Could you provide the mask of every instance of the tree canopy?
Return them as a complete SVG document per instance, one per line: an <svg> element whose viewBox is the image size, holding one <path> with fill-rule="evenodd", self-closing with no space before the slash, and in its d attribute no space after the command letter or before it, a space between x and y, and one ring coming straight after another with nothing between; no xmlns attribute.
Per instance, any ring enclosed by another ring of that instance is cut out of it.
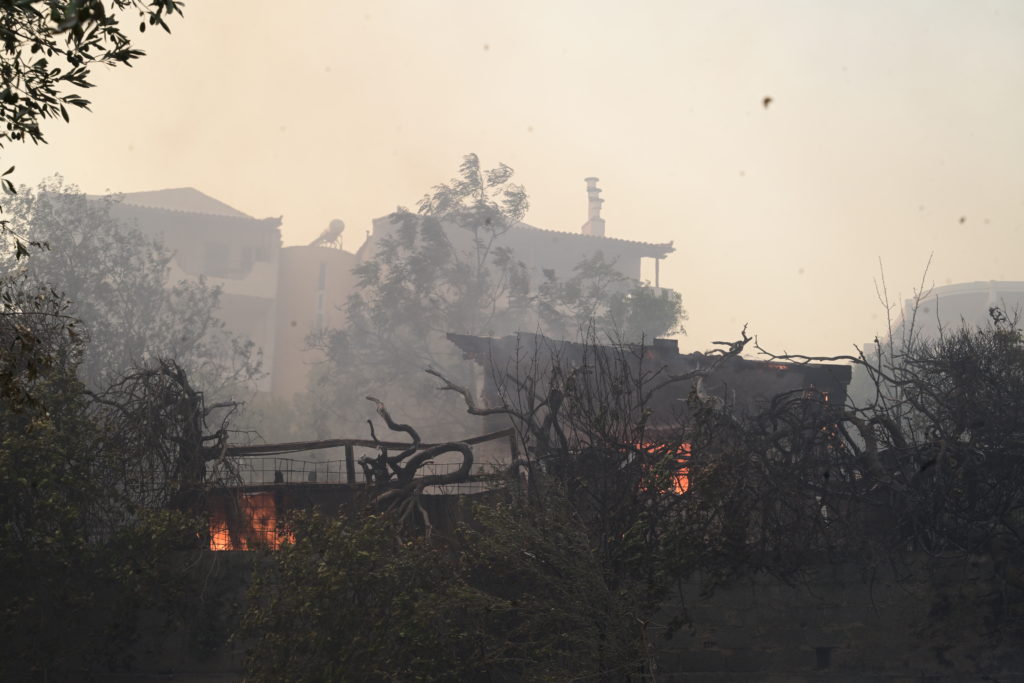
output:
<svg viewBox="0 0 1024 683"><path fill-rule="evenodd" d="M175 0L5 0L0 5L0 48L3 89L0 93L0 119L7 123L0 133L0 148L13 141L46 142L41 124L47 119L62 118L69 121L69 108L88 108L89 102L79 91L93 87L91 70L97 66L130 65L145 54L134 45L120 23L132 15L140 20L139 31L145 31L147 26L158 26L169 32L166 17L181 13L182 4Z"/></svg>
<svg viewBox="0 0 1024 683"><path fill-rule="evenodd" d="M4 311L0 372L6 392L0 396L0 580L6 588L0 596L0 678L7 680L74 680L127 667L132 659L131 645L139 637L138 618L141 610L154 610L170 623L183 624L204 610L195 573L206 525L198 506L205 487L205 464L222 434L205 430L209 412L181 369L169 362L141 369L98 394L85 390L76 373L84 342L63 320L65 306L52 290L24 289L16 311ZM6 332L12 328L35 339L31 345L11 344Z"/></svg>
<svg viewBox="0 0 1024 683"><path fill-rule="evenodd" d="M563 357L544 349L525 349L521 364L508 368L498 405L477 406L473 391L436 372L442 388L464 398L471 415L506 414L520 433L521 456L489 496L465 503L462 524L425 538L406 518L382 515L334 520L304 516L295 520L296 544L274 558L257 583L249 618L255 643L248 666L255 680L270 680L298 666L305 676L403 677L418 669L435 679L556 680L583 675L606 681L657 671L657 636L668 637L695 618L672 589L690 581L706 592L767 575L786 585L799 585L818 568L851 567L867 584L883 576L933 609L927 613L926 642L951 643L966 629L978 629L989 647L1010 653L1024 636L1021 538L1024 482L1018 417L1024 397L1024 335L999 312L989 328L948 330L939 339L919 341L871 367L879 398L869 405L839 405L813 385L771 396L745 413L703 394L697 383L675 424L651 424L652 386L698 379L714 368L715 356L686 376L665 377L633 347L590 344L581 356ZM979 678L997 673L1002 663L975 657L971 673ZM372 607L340 615L326 606L354 597ZM285 626L297 622L314 624L312 639ZM718 355L738 354L750 340L745 336ZM345 647L366 632L374 635L357 648ZM476 634L471 648L461 638Z"/></svg>
<svg viewBox="0 0 1024 683"><path fill-rule="evenodd" d="M437 186L420 200L416 214L401 208L390 217L395 230L380 239L373 257L356 268L357 288L346 304L347 323L342 329L322 331L314 340L325 352L328 360L315 372L313 390L339 416L368 393L381 394L396 411L419 417L418 424L434 425L443 420L451 422L458 409L443 399L420 400L435 392L421 372L428 367L437 367L464 382L471 379L465 362L445 337L448 332L496 337L519 330L546 333L558 338L574 337L593 324L612 339L639 339L677 332L684 314L678 295L629 279L599 253L584 258L570 274L545 273L544 282L532 283L529 265L507 245L506 235L524 220L529 204L524 187L513 181L514 171L504 164L485 170L476 155L466 155L456 178ZM399 402L414 395L419 406ZM424 414L422 407L438 408ZM347 422L353 426L363 421L358 419Z"/></svg>
<svg viewBox="0 0 1024 683"><path fill-rule="evenodd" d="M79 371L86 385L94 389L106 386L139 364L160 358L175 358L206 391L217 392L246 383L259 373L260 353L251 343L228 332L218 317L220 290L201 279L169 282L170 253L162 243L119 221L111 212L113 198L90 198L56 178L42 182L36 190L24 189L9 202L12 225L17 232L49 246L18 265L10 255L2 262L7 269L20 271L30 284L64 293L68 303L68 314L80 321L76 329L86 337Z"/></svg>
<svg viewBox="0 0 1024 683"><path fill-rule="evenodd" d="M169 32L166 18L181 13L182 4L177 0L3 0L0 4L0 122L0 150L11 142L46 143L42 125L46 120L60 118L67 122L73 108L88 109L90 103L81 92L92 87L92 70L97 66L130 66L145 53L133 45L131 37L123 29L121 22L132 16L139 19L139 32L145 31L147 26L158 26ZM10 176L15 167L10 167L0 176L3 192L15 194L15 186ZM19 258L29 253L26 242L16 237L14 242ZM7 232L9 224L5 218L0 221L0 230Z"/></svg>

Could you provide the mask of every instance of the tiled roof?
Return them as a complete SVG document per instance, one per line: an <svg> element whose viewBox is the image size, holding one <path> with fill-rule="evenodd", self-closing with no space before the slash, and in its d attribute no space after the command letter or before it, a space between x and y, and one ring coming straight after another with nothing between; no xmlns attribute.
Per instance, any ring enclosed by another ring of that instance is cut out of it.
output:
<svg viewBox="0 0 1024 683"><path fill-rule="evenodd" d="M248 215L191 187L128 193L121 195L124 204L141 207L200 214L232 217L239 218L253 218Z"/></svg>
<svg viewBox="0 0 1024 683"><path fill-rule="evenodd" d="M604 237L585 234L581 232L574 232L545 229L520 222L513 226L513 230L525 232L535 232L541 235L559 239L564 238L590 244L594 247L599 247L603 244L611 244L632 249L643 257L662 258L675 251L673 242L659 243L651 243L605 236ZM379 221L391 218L394 214L374 220L374 225ZM364 242L364 247L370 242ZM363 247L359 247L361 252Z"/></svg>
<svg viewBox="0 0 1024 683"><path fill-rule="evenodd" d="M515 229L529 230L554 235L591 242L597 244L610 242L622 245L628 245L644 252L644 256L657 257L662 257L675 251L672 241L665 243L652 243L605 236L597 236L585 234L581 232L574 232L544 229L524 223L520 223L515 226Z"/></svg>

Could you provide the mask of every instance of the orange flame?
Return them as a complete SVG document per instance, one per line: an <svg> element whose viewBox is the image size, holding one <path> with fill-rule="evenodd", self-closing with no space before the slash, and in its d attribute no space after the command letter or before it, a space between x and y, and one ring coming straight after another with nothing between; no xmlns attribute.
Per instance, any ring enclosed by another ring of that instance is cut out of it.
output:
<svg viewBox="0 0 1024 683"><path fill-rule="evenodd" d="M282 543L294 541L294 537L283 528L278 518L278 511L273 492L257 492L241 494L238 507L241 513L238 520L229 519L227 503L221 507L211 508L209 529L210 549L215 551L228 550L253 550L259 548L278 549Z"/></svg>
<svg viewBox="0 0 1024 683"><path fill-rule="evenodd" d="M691 454L691 445L687 443L681 443L674 450L669 450L666 445L654 443L639 444L639 449L648 453L673 457L676 465L671 475L672 483L672 488L661 492L681 494L686 492L689 487L689 481L688 460Z"/></svg>

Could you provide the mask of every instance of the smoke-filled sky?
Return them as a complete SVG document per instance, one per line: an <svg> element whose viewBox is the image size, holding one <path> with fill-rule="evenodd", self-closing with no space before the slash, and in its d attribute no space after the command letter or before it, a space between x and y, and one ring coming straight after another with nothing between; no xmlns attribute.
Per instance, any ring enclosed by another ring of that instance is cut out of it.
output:
<svg viewBox="0 0 1024 683"><path fill-rule="evenodd" d="M662 284L679 290L690 316L684 349L705 349L713 339L734 339L744 321L771 349L842 354L884 330L885 313L875 294L881 259L892 298L911 295L933 253L928 284L995 279L1024 280L1024 4L1018 0L702 1L551 0L321 1L220 0L188 3L170 35L149 31L139 41L149 54L134 68L99 73L92 110L46 129L49 147L10 146L3 157L17 166L16 181L30 184L56 171L92 194L192 186L256 217L283 215L284 244L306 244L334 218L346 220L345 248L358 247L373 218L414 203L428 188L453 176L464 153L477 152L485 166L508 163L531 196L530 224L575 232L586 219L585 176L600 177L608 236L656 242L673 240L677 249L662 266Z"/></svg>

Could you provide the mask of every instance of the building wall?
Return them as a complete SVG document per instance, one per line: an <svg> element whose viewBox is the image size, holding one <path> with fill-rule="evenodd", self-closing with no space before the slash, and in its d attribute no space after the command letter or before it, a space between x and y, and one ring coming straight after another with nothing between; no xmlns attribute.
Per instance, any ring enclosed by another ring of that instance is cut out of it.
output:
<svg viewBox="0 0 1024 683"><path fill-rule="evenodd" d="M281 249L280 218L256 219L242 215L214 215L121 203L112 205L112 215L148 236L159 238L173 255L169 270L169 283L204 278L208 285L221 288L219 316L231 333L250 340L262 351L264 376L257 383L257 389L269 392L274 369L276 330L276 302L279 273L279 253Z"/></svg>
<svg viewBox="0 0 1024 683"><path fill-rule="evenodd" d="M542 275L542 269L554 269L562 279L572 276L574 267L583 260L601 252L607 262L614 263L617 270L624 275L638 281L641 276L641 261L645 250L625 241L564 232L550 231L529 227L510 230L503 238L504 245L512 249L517 258L527 263L535 276Z"/></svg>
<svg viewBox="0 0 1024 683"><path fill-rule="evenodd" d="M372 259L380 238L393 233L396 226L389 216L373 220L373 231L357 255L330 246L298 246L282 248L279 218L254 219L192 188L128 194L111 208L113 215L147 235L160 238L173 255L169 281L202 278L222 291L219 315L231 332L251 340L263 351L263 368L267 375L257 387L284 399L306 390L310 368L323 356L307 347L309 334L323 327L338 328L346 323L342 309L356 282L351 270L362 261ZM672 245L658 245L586 234L550 231L524 225L513 228L501 238L501 244L512 249L516 258L526 263L535 284L544 280L543 270L554 270L560 279L568 279L579 262L600 252L625 276L639 280L643 258L665 257ZM472 249L472 233L451 225L446 232L459 249Z"/></svg>
<svg viewBox="0 0 1024 683"><path fill-rule="evenodd" d="M274 287L266 288L259 276L253 279L253 270L263 270L276 279L278 253L281 247L280 219L257 219L241 216L225 216L184 212L121 203L112 206L112 214L147 235L160 238L168 249L173 253L175 262L182 271L192 276L210 276L236 281L241 289L251 282L262 291L249 293L261 296L273 295Z"/></svg>
<svg viewBox="0 0 1024 683"><path fill-rule="evenodd" d="M343 308L348 297L354 289L355 277L351 272L358 262L356 255L336 248L320 246L296 246L282 249L280 253L280 266L276 296L277 308L275 323L276 343L272 392L276 397L290 398L295 394L306 390L310 370L313 364L322 359L322 354L308 347L307 340L310 334L320 329L342 327L345 322Z"/></svg>
<svg viewBox="0 0 1024 683"><path fill-rule="evenodd" d="M601 252L607 262L614 263L617 271L634 280L640 280L642 259L646 258L653 259L654 254L665 254L663 245L654 245L627 240L539 229L528 225L512 227L500 237L499 244L512 250L515 258L527 264L533 283L542 282L544 269L554 270L562 280L572 276L575 267L584 259ZM373 220L373 230L360 251L362 258L372 258L379 240L395 232L397 224L389 215ZM469 250L473 248L472 233L453 224L445 224L445 233L458 250Z"/></svg>
<svg viewBox="0 0 1024 683"><path fill-rule="evenodd" d="M938 336L940 328L957 328L963 323L973 327L984 327L990 320L989 310L996 306L1012 318L1014 314L1024 313L1024 281L977 281L968 283L959 283L934 288L920 301L915 318L914 311L914 300L906 300L898 330L904 329L913 317L915 330L926 337L933 338Z"/></svg>
<svg viewBox="0 0 1024 683"><path fill-rule="evenodd" d="M1017 316L1024 316L1024 281L976 281L935 287L917 303L915 312L915 299L907 299L898 318L894 323L891 337L864 343L861 347L869 361L876 362L880 353L889 356L890 342L897 352L907 340L912 328L915 341L938 340L941 330L954 330L966 325L971 328L984 328L991 322L990 309L997 306L1012 320ZM869 405L876 399L876 387L870 373L861 366L855 366L849 397L858 405Z"/></svg>

